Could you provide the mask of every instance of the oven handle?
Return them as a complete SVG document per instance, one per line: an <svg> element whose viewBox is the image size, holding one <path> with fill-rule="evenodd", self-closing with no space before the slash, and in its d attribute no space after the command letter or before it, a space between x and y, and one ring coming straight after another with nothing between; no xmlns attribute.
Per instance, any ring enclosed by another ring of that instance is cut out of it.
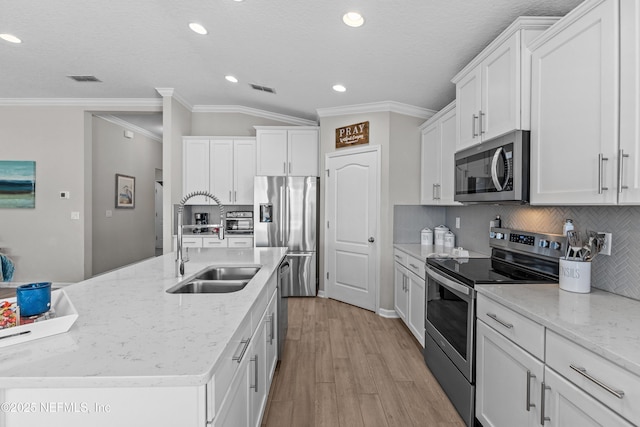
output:
<svg viewBox="0 0 640 427"><path fill-rule="evenodd" d="M504 149L501 147L499 147L494 154L491 166L491 170L492 180L495 186L498 191L503 191L508 182L509 178L511 175L511 166L507 160L507 172L505 178L504 183L500 183L497 171L498 167L498 160L501 154L504 153Z"/></svg>
<svg viewBox="0 0 640 427"><path fill-rule="evenodd" d="M467 286L458 283L441 275L441 274L437 273L430 268L427 268L426 271L428 276L437 281L448 288L453 289L465 295L469 296L470 292L470 288Z"/></svg>

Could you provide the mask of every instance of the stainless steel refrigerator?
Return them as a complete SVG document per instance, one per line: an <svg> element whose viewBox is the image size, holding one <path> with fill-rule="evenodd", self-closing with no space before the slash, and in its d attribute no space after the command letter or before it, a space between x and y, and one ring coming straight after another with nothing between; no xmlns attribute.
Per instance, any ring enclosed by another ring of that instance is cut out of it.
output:
<svg viewBox="0 0 640 427"><path fill-rule="evenodd" d="M318 225L318 189L319 177L311 177L256 176L254 183L254 238L256 247L287 247L292 277L288 289L283 290L284 296L316 296L318 283L317 233Z"/></svg>

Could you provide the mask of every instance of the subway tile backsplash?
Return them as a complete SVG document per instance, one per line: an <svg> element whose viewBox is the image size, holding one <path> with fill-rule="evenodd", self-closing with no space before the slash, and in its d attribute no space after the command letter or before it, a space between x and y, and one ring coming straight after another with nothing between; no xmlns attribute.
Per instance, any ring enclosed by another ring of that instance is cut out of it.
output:
<svg viewBox="0 0 640 427"><path fill-rule="evenodd" d="M592 287L635 299L640 301L640 206L619 207L581 206L551 207L540 207L508 205L470 205L441 208L422 206L396 206L394 213L394 243L419 243L419 234L406 225L398 225L398 221L402 219L406 224L415 224L436 225L443 221L456 235L456 245L481 253L490 254L489 243L489 221L497 215L501 216L503 227L538 232L561 234L564 221L568 218L574 219L575 229L581 232L588 230L612 233L613 244L611 256L598 255L593 261L592 270ZM460 229L455 228L456 218L460 218ZM444 214L444 218L441 222L438 214ZM408 219L414 215L423 217ZM409 237L413 240L401 240Z"/></svg>

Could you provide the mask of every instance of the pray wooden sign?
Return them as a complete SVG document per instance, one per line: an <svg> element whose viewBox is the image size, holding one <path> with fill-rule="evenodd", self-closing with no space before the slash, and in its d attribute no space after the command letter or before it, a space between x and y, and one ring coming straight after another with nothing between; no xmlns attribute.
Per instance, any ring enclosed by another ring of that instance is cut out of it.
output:
<svg viewBox="0 0 640 427"><path fill-rule="evenodd" d="M365 144L369 144L369 121L354 124L336 129L336 148L341 148L356 145Z"/></svg>

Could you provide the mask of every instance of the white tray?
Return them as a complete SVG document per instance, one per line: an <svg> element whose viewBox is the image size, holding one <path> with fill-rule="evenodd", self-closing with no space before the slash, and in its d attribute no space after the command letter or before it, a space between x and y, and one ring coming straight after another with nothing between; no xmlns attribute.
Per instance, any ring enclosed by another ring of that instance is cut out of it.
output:
<svg viewBox="0 0 640 427"><path fill-rule="evenodd" d="M55 317L51 319L47 320L0 330L0 347L4 347L45 337L66 332L69 330L78 317L78 313L66 294L63 289L59 289L51 291L51 304L55 311ZM16 299L16 297L5 299L13 303Z"/></svg>

